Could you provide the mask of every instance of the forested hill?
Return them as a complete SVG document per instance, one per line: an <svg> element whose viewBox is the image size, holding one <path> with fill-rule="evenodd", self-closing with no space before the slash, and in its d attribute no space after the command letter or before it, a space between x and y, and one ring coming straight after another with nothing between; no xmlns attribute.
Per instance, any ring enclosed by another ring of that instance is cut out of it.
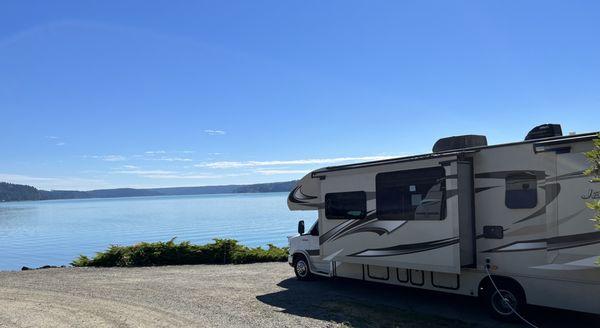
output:
<svg viewBox="0 0 600 328"><path fill-rule="evenodd" d="M202 186L196 187L151 188L149 189L136 189L130 188L108 189L85 191L59 190L45 191L47 190L39 190L31 186L0 182L0 201L48 200L53 199L105 198L124 197L155 196L178 195L220 194L223 193L252 193L275 192L290 192L298 181L294 181L245 185Z"/></svg>
<svg viewBox="0 0 600 328"><path fill-rule="evenodd" d="M14 184L4 182L0 182L0 201L8 201L31 200L38 200L42 199L41 192L37 189L31 186Z"/></svg>

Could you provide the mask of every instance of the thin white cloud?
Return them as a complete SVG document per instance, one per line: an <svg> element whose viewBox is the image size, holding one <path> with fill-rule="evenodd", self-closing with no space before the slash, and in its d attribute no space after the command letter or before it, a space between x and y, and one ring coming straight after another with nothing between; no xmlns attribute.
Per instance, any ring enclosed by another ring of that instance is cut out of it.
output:
<svg viewBox="0 0 600 328"><path fill-rule="evenodd" d="M125 157L121 155L116 155L113 154L109 155L101 156L101 159L104 161L108 161L112 162L117 161L125 161L126 159Z"/></svg>
<svg viewBox="0 0 600 328"><path fill-rule="evenodd" d="M176 162L193 162L194 160L190 158L182 157L156 156L158 155L168 153L165 151L148 151L141 155L130 155L126 156L114 154L104 155L84 155L81 157L91 159L96 159L109 162L114 162L125 161L129 159L136 159L148 161L153 161Z"/></svg>
<svg viewBox="0 0 600 328"><path fill-rule="evenodd" d="M43 137L46 139L50 142L55 142L53 143L57 146L63 146L67 143L60 140L61 138L57 136L51 135L50 135Z"/></svg>
<svg viewBox="0 0 600 328"><path fill-rule="evenodd" d="M142 159L147 160L157 161L176 162L189 162L194 161L190 158L175 156L166 156L164 155L169 153L186 154L191 154L195 152L190 150L177 151L153 150L149 151L145 151L144 155L134 155L133 157ZM162 154L163 156L157 156Z"/></svg>
<svg viewBox="0 0 600 328"><path fill-rule="evenodd" d="M120 170L112 171L112 173L119 174L124 174L143 175L168 175L176 173L175 171L159 170L143 170L139 169L134 169Z"/></svg>
<svg viewBox="0 0 600 328"><path fill-rule="evenodd" d="M112 154L108 155L85 155L82 157L87 158L98 159L100 160L107 161L111 162L124 161L127 159L125 156L119 155Z"/></svg>
<svg viewBox="0 0 600 328"><path fill-rule="evenodd" d="M212 179L221 178L225 175L206 174L180 173L171 171L153 170L133 170L129 171L117 171L113 173L133 174L143 178L156 179L188 179L192 180L203 179Z"/></svg>
<svg viewBox="0 0 600 328"><path fill-rule="evenodd" d="M225 135L226 133L226 131L220 130L206 129L208 130L204 130L205 133L209 135Z"/></svg>
<svg viewBox="0 0 600 328"><path fill-rule="evenodd" d="M119 170L112 171L112 173L119 174L125 174L134 175L147 178L158 179L176 179L181 178L185 175L180 174L179 172L166 170L144 170L137 167L131 169ZM204 175L194 175L188 174L189 177L194 178L208 178Z"/></svg>
<svg viewBox="0 0 600 328"><path fill-rule="evenodd" d="M57 179L56 178L40 177L35 177L23 175L15 174L8 174L0 173L0 181L4 182L15 183L20 184L20 183L37 182L52 181L56 181Z"/></svg>
<svg viewBox="0 0 600 328"><path fill-rule="evenodd" d="M274 175L293 174L305 174L309 172L309 170L282 170L268 169L264 169L262 170L257 170L254 172L264 175Z"/></svg>
<svg viewBox="0 0 600 328"><path fill-rule="evenodd" d="M333 158L311 159L287 160L261 161L247 161L243 162L237 161L222 161L206 163L196 164L195 167L201 167L217 169L248 168L255 167L270 166L293 165L308 165L337 164L347 162L357 162L381 160L396 157L398 156L365 156L361 157L345 157Z"/></svg>
<svg viewBox="0 0 600 328"><path fill-rule="evenodd" d="M123 174L134 175L140 177L154 179L188 179L192 180L205 179L212 179L228 177L233 177L249 175L249 173L214 174L210 173L188 172L183 172L167 170L145 170L135 166L126 165L122 167L124 169L117 169L110 172L116 174Z"/></svg>
<svg viewBox="0 0 600 328"><path fill-rule="evenodd" d="M156 175L150 174L146 174L148 175L142 175L142 177L154 179L208 179L212 179L219 178L223 177L221 175L201 174L172 174L166 175L160 174Z"/></svg>
<svg viewBox="0 0 600 328"><path fill-rule="evenodd" d="M193 161L193 160L189 158L175 157L161 157L159 158L151 158L147 160L151 160L158 161L175 162L189 162Z"/></svg>

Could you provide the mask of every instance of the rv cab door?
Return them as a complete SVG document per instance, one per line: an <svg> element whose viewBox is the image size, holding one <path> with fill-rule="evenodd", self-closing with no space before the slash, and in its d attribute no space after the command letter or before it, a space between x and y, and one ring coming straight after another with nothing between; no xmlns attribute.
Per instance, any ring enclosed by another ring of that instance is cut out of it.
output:
<svg viewBox="0 0 600 328"><path fill-rule="evenodd" d="M329 274L329 262L323 260L320 255L319 242L319 225L317 220L312 226L309 231L301 236L301 240L304 249L309 257L311 268L314 272L322 274Z"/></svg>

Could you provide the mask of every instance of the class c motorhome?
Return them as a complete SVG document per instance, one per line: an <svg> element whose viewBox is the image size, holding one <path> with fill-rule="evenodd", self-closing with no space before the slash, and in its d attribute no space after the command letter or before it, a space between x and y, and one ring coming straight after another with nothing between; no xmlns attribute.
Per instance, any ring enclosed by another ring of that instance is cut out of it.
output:
<svg viewBox="0 0 600 328"><path fill-rule="evenodd" d="M289 238L290 248L289 261L299 279L304 280L314 275L349 278L481 297L495 317L512 320L525 303L600 314L600 266L595 264L600 254L600 234L590 220L594 214L585 203L600 196L599 187L582 173L589 165L584 152L591 151L596 133L562 135L560 125L546 124L533 129L522 142L488 146L485 136L470 135L440 139L429 154L324 168L313 171L300 180L288 197L289 210L310 210L318 212L318 221L305 233L303 220L299 224L300 235Z"/></svg>

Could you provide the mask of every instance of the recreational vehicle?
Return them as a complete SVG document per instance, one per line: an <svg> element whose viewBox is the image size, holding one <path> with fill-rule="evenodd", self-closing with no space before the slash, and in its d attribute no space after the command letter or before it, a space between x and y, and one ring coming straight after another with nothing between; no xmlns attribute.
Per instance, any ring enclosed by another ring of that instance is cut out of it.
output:
<svg viewBox="0 0 600 328"><path fill-rule="evenodd" d="M514 319L525 304L530 304L600 314L600 267L596 264L600 251L600 231L596 231L592 220L594 212L586 207L586 202L600 198L600 185L593 184L583 172L589 165L585 153L592 149L597 133L562 135L560 125L546 124L530 130L524 141L487 146L486 136L470 135L440 139L429 154L324 168L313 171L300 180L288 197L288 209L318 211L318 221L305 233L303 220L298 225L299 235L289 238L290 253L289 260L299 280L307 280L315 275L350 278L481 297L493 315L501 319Z"/></svg>

